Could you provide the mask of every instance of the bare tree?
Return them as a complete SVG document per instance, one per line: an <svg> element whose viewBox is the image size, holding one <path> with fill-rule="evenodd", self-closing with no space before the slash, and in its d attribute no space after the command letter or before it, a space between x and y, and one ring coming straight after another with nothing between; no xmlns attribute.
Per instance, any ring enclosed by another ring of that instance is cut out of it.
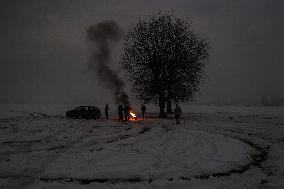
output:
<svg viewBox="0 0 284 189"><path fill-rule="evenodd" d="M137 23L133 24L125 35L124 50L120 63L127 72L129 79L134 82L133 89L136 94L138 99L147 102L154 102L159 104L161 117L166 116L164 112L166 101L169 109L172 101L179 101L184 102L192 99L193 95L199 91L199 86L203 73L204 67L208 53L208 43L192 31L190 23L187 20L179 18L171 14L163 13L159 13L142 19Z"/></svg>

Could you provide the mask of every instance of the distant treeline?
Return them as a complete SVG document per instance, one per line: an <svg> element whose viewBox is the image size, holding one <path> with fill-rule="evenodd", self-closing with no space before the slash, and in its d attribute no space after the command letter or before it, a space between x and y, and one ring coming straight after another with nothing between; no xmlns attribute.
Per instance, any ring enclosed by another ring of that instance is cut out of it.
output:
<svg viewBox="0 0 284 189"><path fill-rule="evenodd" d="M283 98L274 96L262 96L261 101L261 105L266 106L279 106L283 105Z"/></svg>

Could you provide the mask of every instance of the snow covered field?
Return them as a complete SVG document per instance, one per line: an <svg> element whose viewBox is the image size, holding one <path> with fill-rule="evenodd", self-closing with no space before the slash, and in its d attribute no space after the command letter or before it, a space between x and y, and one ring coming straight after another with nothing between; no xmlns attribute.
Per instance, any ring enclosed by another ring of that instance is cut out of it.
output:
<svg viewBox="0 0 284 189"><path fill-rule="evenodd" d="M6 105L0 106L0 188L141 188L284 188L284 108L225 106L183 106L183 117L180 125L176 125L172 116L167 119L156 118L156 109L150 107L147 120L122 123L112 120L107 121L103 119L99 120L67 119L64 116L65 111L75 106L67 105ZM111 113L115 113L117 109L113 109Z"/></svg>

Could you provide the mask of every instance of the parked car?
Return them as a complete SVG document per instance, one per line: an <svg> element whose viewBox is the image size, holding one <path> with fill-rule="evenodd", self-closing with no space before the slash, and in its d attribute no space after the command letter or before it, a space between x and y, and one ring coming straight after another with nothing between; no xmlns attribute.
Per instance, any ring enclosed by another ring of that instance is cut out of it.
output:
<svg viewBox="0 0 284 189"><path fill-rule="evenodd" d="M66 117L69 118L78 118L93 119L97 119L101 117L101 112L99 108L94 106L80 106L72 110L66 112Z"/></svg>

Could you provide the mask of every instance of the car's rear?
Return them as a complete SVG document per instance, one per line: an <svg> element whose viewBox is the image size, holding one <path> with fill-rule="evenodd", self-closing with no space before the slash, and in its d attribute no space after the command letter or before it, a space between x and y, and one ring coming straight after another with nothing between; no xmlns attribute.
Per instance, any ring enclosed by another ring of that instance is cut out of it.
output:
<svg viewBox="0 0 284 189"><path fill-rule="evenodd" d="M101 116L101 112L99 108L98 107L94 107L94 115L95 115L94 119L99 119Z"/></svg>
<svg viewBox="0 0 284 189"><path fill-rule="evenodd" d="M95 106L90 106L88 110L89 110L89 112L90 118L97 119L99 119L101 116L101 112L99 108Z"/></svg>

